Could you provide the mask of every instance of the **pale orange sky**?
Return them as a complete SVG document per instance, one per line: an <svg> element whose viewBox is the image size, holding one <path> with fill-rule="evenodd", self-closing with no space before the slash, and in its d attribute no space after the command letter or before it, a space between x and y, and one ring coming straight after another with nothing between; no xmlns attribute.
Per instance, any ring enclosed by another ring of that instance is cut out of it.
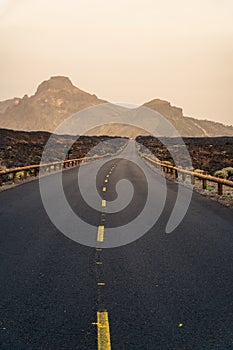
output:
<svg viewBox="0 0 233 350"><path fill-rule="evenodd" d="M233 125L233 0L227 0L123 0L4 0L0 0L0 52L1 56L0 75L0 100L17 96L30 95L34 93L38 84L51 76L58 75L69 76L74 84L80 88L108 101L141 104L154 98L166 99L174 105L183 107L185 115L218 121Z"/></svg>

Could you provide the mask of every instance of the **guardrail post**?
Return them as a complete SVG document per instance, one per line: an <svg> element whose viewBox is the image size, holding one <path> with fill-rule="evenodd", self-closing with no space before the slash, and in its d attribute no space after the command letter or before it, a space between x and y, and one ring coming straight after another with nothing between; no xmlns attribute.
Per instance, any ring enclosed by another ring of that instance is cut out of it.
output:
<svg viewBox="0 0 233 350"><path fill-rule="evenodd" d="M177 180L178 176L178 171L179 170L175 169L175 177Z"/></svg>
<svg viewBox="0 0 233 350"><path fill-rule="evenodd" d="M12 178L13 183L16 183L17 179L16 176L16 172L13 172L13 180Z"/></svg>
<svg viewBox="0 0 233 350"><path fill-rule="evenodd" d="M203 178L202 181L202 188L205 190L207 187L207 180Z"/></svg>
<svg viewBox="0 0 233 350"><path fill-rule="evenodd" d="M222 196L223 194L223 184L219 183L218 184L218 195Z"/></svg>
<svg viewBox="0 0 233 350"><path fill-rule="evenodd" d="M28 179L27 178L27 170L24 170L24 180Z"/></svg>
<svg viewBox="0 0 233 350"><path fill-rule="evenodd" d="M195 176L194 175L190 175L191 184L194 185L195 183Z"/></svg>
<svg viewBox="0 0 233 350"><path fill-rule="evenodd" d="M2 175L0 175L0 186L2 186Z"/></svg>

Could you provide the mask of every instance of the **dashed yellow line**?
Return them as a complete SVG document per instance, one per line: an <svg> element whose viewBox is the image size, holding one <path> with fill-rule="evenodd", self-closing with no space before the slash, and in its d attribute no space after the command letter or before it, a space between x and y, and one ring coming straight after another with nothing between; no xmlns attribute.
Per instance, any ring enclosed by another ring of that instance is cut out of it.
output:
<svg viewBox="0 0 233 350"><path fill-rule="evenodd" d="M104 192L106 192L107 188L105 187L103 187L102 190Z"/></svg>
<svg viewBox="0 0 233 350"><path fill-rule="evenodd" d="M102 200L102 207L106 207L106 200Z"/></svg>
<svg viewBox="0 0 233 350"><path fill-rule="evenodd" d="M107 174L106 177L109 178L109 174Z"/></svg>
<svg viewBox="0 0 233 350"><path fill-rule="evenodd" d="M106 178L104 182L107 183L108 183L108 179Z"/></svg>
<svg viewBox="0 0 233 350"><path fill-rule="evenodd" d="M100 286L105 286L105 283L103 282L98 282L97 285Z"/></svg>
<svg viewBox="0 0 233 350"><path fill-rule="evenodd" d="M103 242L104 240L104 225L100 225L98 228L97 241L99 242Z"/></svg>
<svg viewBox="0 0 233 350"><path fill-rule="evenodd" d="M108 312L106 311L102 311L104 312L97 312L97 317L98 343L98 350L111 350L111 346L110 331L109 323Z"/></svg>

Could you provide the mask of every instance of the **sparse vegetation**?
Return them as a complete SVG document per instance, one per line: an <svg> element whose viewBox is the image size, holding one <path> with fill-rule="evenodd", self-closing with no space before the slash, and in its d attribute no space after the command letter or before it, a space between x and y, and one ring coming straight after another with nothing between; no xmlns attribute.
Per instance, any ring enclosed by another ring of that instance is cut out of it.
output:
<svg viewBox="0 0 233 350"><path fill-rule="evenodd" d="M195 172L203 173L205 172L211 175L213 175L221 169L228 169L224 171L224 174L227 170L227 175L222 174L233 181L232 165L233 167L233 137L217 137L197 138L185 137L183 139L189 152ZM178 142L176 138L164 138L165 142L162 143L163 139L160 140L151 136L140 136L136 139L138 143L140 143L145 147L161 161L168 161L174 166L174 162L168 149L163 144L169 144L169 149L172 149L177 156L179 166L186 167L187 161L185 158L185 154L183 151L184 147L177 147ZM222 175L221 174L216 175L216 176Z"/></svg>
<svg viewBox="0 0 233 350"><path fill-rule="evenodd" d="M233 181L233 167L226 167L228 168L224 168L215 172L214 175L214 176L229 180Z"/></svg>

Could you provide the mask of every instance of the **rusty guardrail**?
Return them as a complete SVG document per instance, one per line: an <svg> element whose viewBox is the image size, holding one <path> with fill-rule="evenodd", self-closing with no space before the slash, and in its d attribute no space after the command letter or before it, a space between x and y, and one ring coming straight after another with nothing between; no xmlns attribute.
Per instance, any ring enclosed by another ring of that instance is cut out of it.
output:
<svg viewBox="0 0 233 350"><path fill-rule="evenodd" d="M66 160L55 162L54 162L43 164L32 165L2 170L0 172L0 186L4 185L3 184L3 176L10 174L14 174L11 180L14 183L18 182L17 181L17 173L22 173L23 171L23 179L27 179L27 177L36 176L39 174L40 169L47 169L48 173L52 171L52 166L54 171L63 169L75 166L77 166L81 163L85 163L92 160L95 160L115 155L118 155L127 145L127 143L121 147L120 148L117 152L113 153L107 153L103 155L99 156L96 155L92 157L85 157ZM33 171L33 174L28 174L29 171Z"/></svg>
<svg viewBox="0 0 233 350"><path fill-rule="evenodd" d="M0 172L0 186L4 185L3 184L3 176L12 174L13 175L12 179L11 179L13 183L17 183L17 173L22 173L23 171L23 179L26 179L31 176L37 176L39 173L39 171L44 169L49 172L51 172L53 167L54 171L68 168L80 165L81 163L85 163L91 160L96 160L105 157L109 156L111 154L107 154L102 156L97 156L80 158L65 160L58 162L54 162L43 164L32 165L21 167L13 168L2 170ZM33 171L33 173L29 175L29 171Z"/></svg>
<svg viewBox="0 0 233 350"><path fill-rule="evenodd" d="M228 180L204 174L194 172L177 167L158 161L154 160L149 157L144 155L143 158L144 158L148 161L154 165L156 165L160 166L165 173L169 173L174 174L175 178L178 179L180 173L182 176L182 180L185 181L187 175L189 176L192 184L196 183L195 182L195 178L202 180L202 188L205 189L207 188L207 181L213 182L217 184L217 189L218 195L223 195L223 186L225 186L233 188L233 181Z"/></svg>

